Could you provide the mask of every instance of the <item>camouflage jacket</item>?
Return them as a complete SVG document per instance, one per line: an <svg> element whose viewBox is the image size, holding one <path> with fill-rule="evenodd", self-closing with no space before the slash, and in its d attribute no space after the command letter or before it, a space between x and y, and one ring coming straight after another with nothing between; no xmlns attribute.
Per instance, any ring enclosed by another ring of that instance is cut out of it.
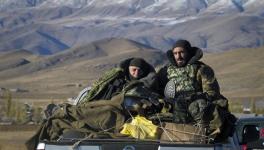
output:
<svg viewBox="0 0 264 150"><path fill-rule="evenodd" d="M91 89L85 97L85 99L80 103L84 103L90 101L104 99L110 99L114 96L120 93L130 82L128 68L130 61L134 58L129 58L121 62L117 68L114 68L107 72L99 79L95 82L93 84ZM154 75L155 77L155 70L151 65L146 62L144 70L144 74L142 79L140 79L147 87L151 85L152 79Z"/></svg>

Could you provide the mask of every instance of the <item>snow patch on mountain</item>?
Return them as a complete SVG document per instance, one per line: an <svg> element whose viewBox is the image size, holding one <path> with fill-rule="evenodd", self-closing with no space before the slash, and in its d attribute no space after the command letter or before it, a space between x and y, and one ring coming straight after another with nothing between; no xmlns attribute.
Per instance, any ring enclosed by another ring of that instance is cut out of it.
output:
<svg viewBox="0 0 264 150"><path fill-rule="evenodd" d="M46 54L51 54L59 52L74 46L106 38L125 38L134 40L155 48L164 49L168 49L178 38L185 38L189 40L197 46L208 49L220 50L239 47L251 47L264 45L264 30L262 26L264 14L264 1L256 0L113 0L12 0L0 0L0 51L14 48L18 49L25 48L35 53ZM247 18L243 20L236 19L239 16ZM241 26L246 24L248 26Z"/></svg>
<svg viewBox="0 0 264 150"><path fill-rule="evenodd" d="M33 7L38 5L45 1L46 0L0 0L0 10L7 10L11 8L14 9L18 8Z"/></svg>
<svg viewBox="0 0 264 150"><path fill-rule="evenodd" d="M206 11L207 12L222 14L229 12L235 12L240 11L234 4L231 0L218 0L217 2L212 5L209 6Z"/></svg>

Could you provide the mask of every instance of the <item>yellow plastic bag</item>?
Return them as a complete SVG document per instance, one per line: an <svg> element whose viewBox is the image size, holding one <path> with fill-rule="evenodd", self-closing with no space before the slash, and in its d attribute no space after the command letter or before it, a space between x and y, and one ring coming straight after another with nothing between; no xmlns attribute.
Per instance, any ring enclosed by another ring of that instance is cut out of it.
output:
<svg viewBox="0 0 264 150"><path fill-rule="evenodd" d="M157 139L158 137L157 129L158 127L150 122L152 121L148 120L144 117L140 116L137 116L133 118L131 123L125 123L121 132L123 134L131 136L135 138L142 139Z"/></svg>

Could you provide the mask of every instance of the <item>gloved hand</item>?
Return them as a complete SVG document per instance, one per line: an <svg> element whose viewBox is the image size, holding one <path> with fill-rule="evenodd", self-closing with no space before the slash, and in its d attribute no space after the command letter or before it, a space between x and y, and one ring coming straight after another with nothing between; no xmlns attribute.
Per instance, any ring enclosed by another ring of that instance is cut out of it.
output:
<svg viewBox="0 0 264 150"><path fill-rule="evenodd" d="M60 108L59 106L52 103L47 105L45 110L44 111L44 119L48 119L53 115L56 110Z"/></svg>

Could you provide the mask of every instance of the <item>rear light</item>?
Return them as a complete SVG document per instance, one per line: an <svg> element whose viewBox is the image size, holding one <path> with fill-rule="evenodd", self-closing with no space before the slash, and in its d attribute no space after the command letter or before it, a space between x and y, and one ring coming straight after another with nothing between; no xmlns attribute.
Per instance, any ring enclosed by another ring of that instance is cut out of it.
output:
<svg viewBox="0 0 264 150"><path fill-rule="evenodd" d="M36 150L45 150L45 143L39 143Z"/></svg>
<svg viewBox="0 0 264 150"><path fill-rule="evenodd" d="M241 148L243 148L240 150L247 150L247 145L245 144L243 144Z"/></svg>
<svg viewBox="0 0 264 150"><path fill-rule="evenodd" d="M264 128L261 128L260 131L260 138L264 138Z"/></svg>

